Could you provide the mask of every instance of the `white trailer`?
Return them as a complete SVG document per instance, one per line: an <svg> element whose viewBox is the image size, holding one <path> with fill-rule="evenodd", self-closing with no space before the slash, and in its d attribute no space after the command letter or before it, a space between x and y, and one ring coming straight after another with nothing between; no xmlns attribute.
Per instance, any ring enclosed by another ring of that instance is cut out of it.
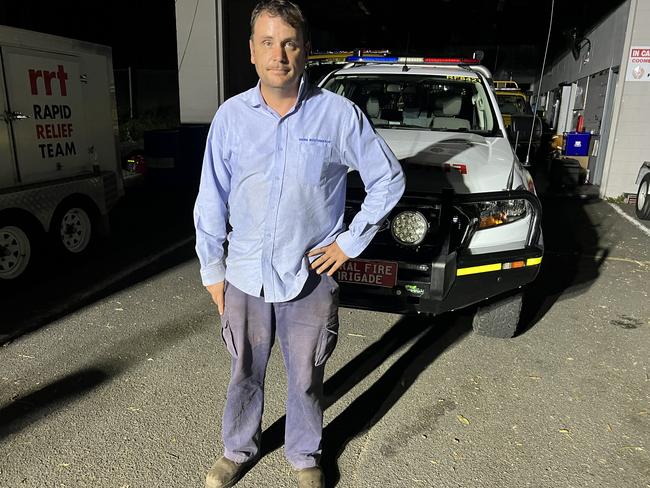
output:
<svg viewBox="0 0 650 488"><path fill-rule="evenodd" d="M124 192L118 153L118 131L111 52L110 47L0 25L0 148L0 280L11 280L23 275L39 252L54 248L74 255L84 252L96 235L107 232L108 213Z"/></svg>

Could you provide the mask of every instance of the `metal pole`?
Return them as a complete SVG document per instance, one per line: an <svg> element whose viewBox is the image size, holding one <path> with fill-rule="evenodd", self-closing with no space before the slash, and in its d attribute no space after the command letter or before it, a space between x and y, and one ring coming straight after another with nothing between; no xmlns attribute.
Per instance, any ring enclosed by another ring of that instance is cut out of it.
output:
<svg viewBox="0 0 650 488"><path fill-rule="evenodd" d="M132 79L132 70L130 66L128 68L128 73L129 95L129 99L130 115L130 119L133 119L133 100Z"/></svg>
<svg viewBox="0 0 650 488"><path fill-rule="evenodd" d="M226 77L225 73L227 66L227 62L226 55L228 47L224 38L226 33L225 24L228 14L224 0L216 0L216 38L217 42L216 47L216 62L217 102L219 107L226 99L226 93L230 91L230 86L226 87Z"/></svg>
<svg viewBox="0 0 650 488"><path fill-rule="evenodd" d="M540 96L544 73L550 39L553 20L554 6L554 0L551 0L551 12L550 17L548 34L546 46L544 56L540 79L536 98L535 103L535 109L538 105L539 97ZM529 163L530 149L531 149L533 133L534 133L536 117L537 117L536 113L533 113L533 118L531 126L531 130L530 135L526 158L526 165L530 164Z"/></svg>

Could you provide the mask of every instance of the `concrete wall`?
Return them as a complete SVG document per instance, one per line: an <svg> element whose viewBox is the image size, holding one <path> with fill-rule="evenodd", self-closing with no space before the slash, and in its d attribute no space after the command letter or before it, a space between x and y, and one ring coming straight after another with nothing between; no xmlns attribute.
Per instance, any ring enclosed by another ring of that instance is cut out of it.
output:
<svg viewBox="0 0 650 488"><path fill-rule="evenodd" d="M591 51L589 57L589 61L585 62L588 47L583 48L579 59L575 60L571 52L568 52L553 63L546 71L542 84L542 94L558 87L560 83L573 82L611 67L618 66L621 61L630 5L631 0L624 3L585 36L591 41ZM560 35L556 31L555 35Z"/></svg>
<svg viewBox="0 0 650 488"><path fill-rule="evenodd" d="M221 5L221 0L177 0L175 5L176 13L180 116L181 124L209 123L223 98L222 66L223 61L219 44L221 40L217 34Z"/></svg>
<svg viewBox="0 0 650 488"><path fill-rule="evenodd" d="M631 4L627 34L623 50L619 81L615 97L611 135L605 161L604 174L601 190L602 195L615 197L625 193L636 193L635 179L642 162L650 159L650 145L647 138L650 133L650 82L632 81L625 81L628 56L631 46L650 46L650 0L631 0Z"/></svg>
<svg viewBox="0 0 650 488"><path fill-rule="evenodd" d="M250 15L258 0L197 0L176 0L177 45L179 69L180 115L182 124L206 124L210 123L218 107L225 99L253 87L257 81L257 75L250 61L249 39L250 35Z"/></svg>

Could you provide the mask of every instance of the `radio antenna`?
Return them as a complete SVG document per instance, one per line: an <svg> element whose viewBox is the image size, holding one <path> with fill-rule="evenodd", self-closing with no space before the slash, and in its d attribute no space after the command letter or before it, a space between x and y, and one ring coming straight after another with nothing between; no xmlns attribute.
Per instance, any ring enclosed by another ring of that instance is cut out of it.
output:
<svg viewBox="0 0 650 488"><path fill-rule="evenodd" d="M410 69L409 68L407 64L409 54L410 40L410 32L407 32L407 34L406 55L404 61L404 65L402 69L402 72L406 72Z"/></svg>

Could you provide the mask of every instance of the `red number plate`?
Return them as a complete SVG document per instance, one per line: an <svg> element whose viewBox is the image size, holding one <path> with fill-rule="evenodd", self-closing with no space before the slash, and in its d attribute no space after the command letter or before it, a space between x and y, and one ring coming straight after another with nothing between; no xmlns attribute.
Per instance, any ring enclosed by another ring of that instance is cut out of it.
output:
<svg viewBox="0 0 650 488"><path fill-rule="evenodd" d="M398 264L394 262L355 259L351 259L344 263L337 271L336 279L340 282L363 284L384 287L395 287L397 279Z"/></svg>

